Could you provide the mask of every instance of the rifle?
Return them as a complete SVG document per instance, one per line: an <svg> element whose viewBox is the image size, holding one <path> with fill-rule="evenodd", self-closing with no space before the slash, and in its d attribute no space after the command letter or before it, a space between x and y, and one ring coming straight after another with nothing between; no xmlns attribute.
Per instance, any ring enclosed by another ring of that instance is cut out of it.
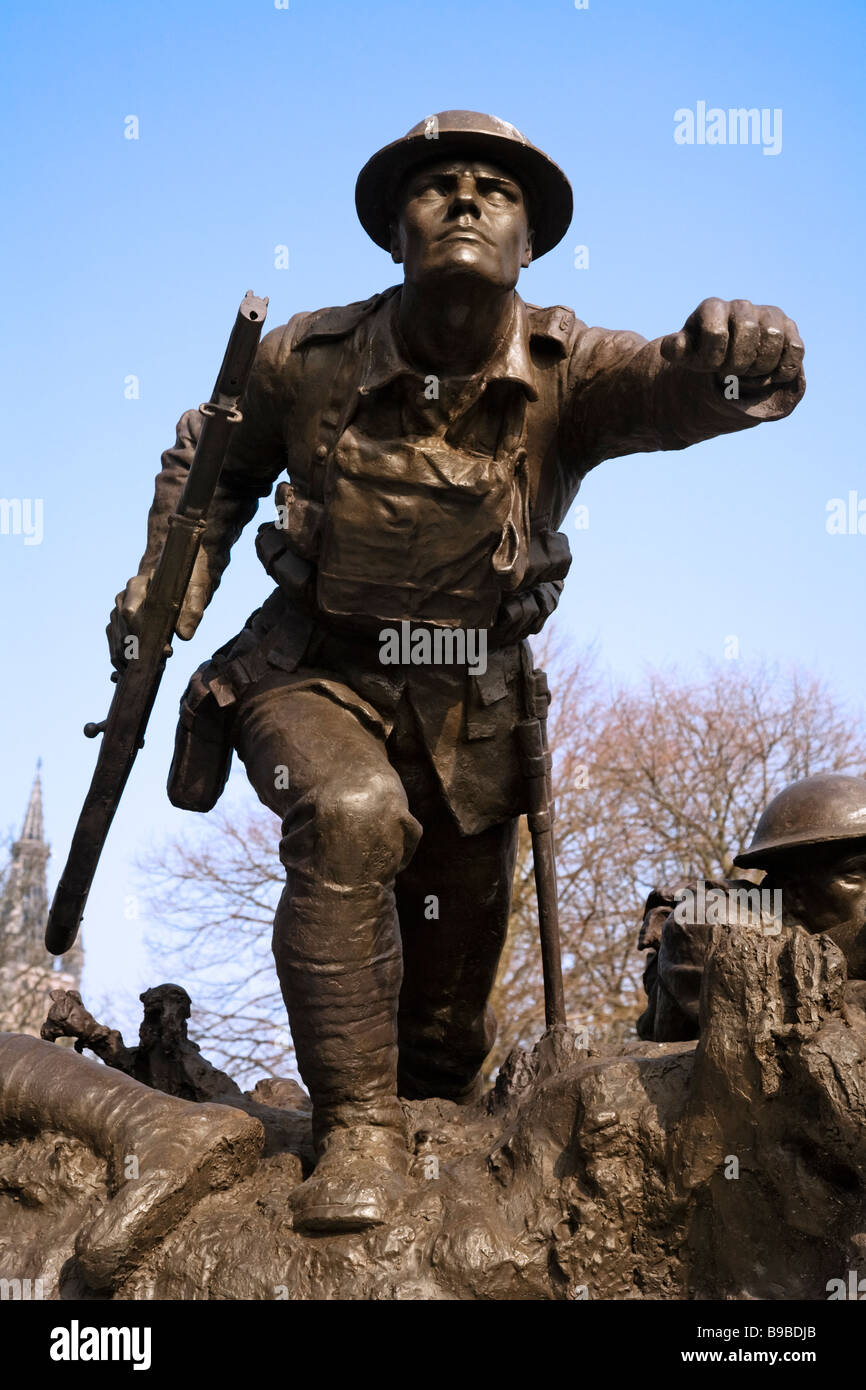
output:
<svg viewBox="0 0 866 1390"><path fill-rule="evenodd" d="M232 430L242 419L238 404L246 390L269 302L248 291L240 306L211 398L199 408L205 420L175 513L169 515L167 536L140 610L135 640L137 647L122 670L111 675L117 686L105 721L84 725L86 737L104 735L92 779L74 834L66 865L57 887L47 921L45 943L48 951L59 956L70 949L76 938L91 885L108 832L144 735L168 657L172 655L172 639L205 529L207 517L229 445Z"/></svg>
<svg viewBox="0 0 866 1390"><path fill-rule="evenodd" d="M547 712L551 696L545 671L532 668L528 645L524 644L521 651L526 718L517 724L516 729L521 767L528 791L529 801L528 823L531 834L539 923L545 1003L546 1028L566 1023L566 1018L562 975L553 823L555 814L551 783L551 759L547 738Z"/></svg>

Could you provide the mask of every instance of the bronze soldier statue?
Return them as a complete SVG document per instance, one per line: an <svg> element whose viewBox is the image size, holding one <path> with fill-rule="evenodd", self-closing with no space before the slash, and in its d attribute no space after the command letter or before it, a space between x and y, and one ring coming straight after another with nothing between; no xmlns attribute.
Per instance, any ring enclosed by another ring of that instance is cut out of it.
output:
<svg viewBox="0 0 866 1390"><path fill-rule="evenodd" d="M717 924L757 926L778 934L782 927L801 926L811 934L825 934L845 955L848 977L846 1002L861 1008L866 1004L866 778L834 773L814 775L790 784L773 798L759 819L751 844L734 859L736 867L766 871L759 888L764 900L775 912L774 922L741 920L744 895L755 892L755 885L746 880L721 880L703 885L704 901L714 889L725 921ZM676 902L695 885L683 884L671 889L654 890L647 899L637 947L648 952L643 984L649 1001L636 1026L640 1038L660 1042L694 1039L699 1036L699 998L712 927L716 922L708 912L686 921L677 921ZM741 910L725 912L725 900Z"/></svg>
<svg viewBox="0 0 866 1390"><path fill-rule="evenodd" d="M300 1069L313 1101L318 1167L293 1198L295 1225L307 1231L352 1230L382 1222L407 1187L409 1166L401 1097L472 1098L496 1029L488 1001L506 931L518 816L528 808L515 747L528 635L539 631L557 603L571 555L560 528L585 474L603 460L630 453L679 448L789 415L803 394L802 347L796 325L777 308L706 299L677 333L648 342L636 333L587 327L569 308L526 304L514 291L521 269L561 241L573 212L570 184L558 166L510 124L485 114L450 110L423 122L373 156L358 176L355 202L364 230L404 268L403 283L360 303L301 313L263 338L177 631L189 639L219 583L232 546L278 478L276 521L259 527L256 551L277 587L240 633L194 674L183 700L168 793L175 805L206 811L217 801L235 748L260 799L281 818L286 886L276 913L273 948ZM108 628L113 660L119 666L202 424L192 410L179 421L176 444L163 455L140 571L120 594ZM443 629L484 636L486 660L471 666L426 659L425 639ZM400 662L384 659L383 631L401 633Z"/></svg>

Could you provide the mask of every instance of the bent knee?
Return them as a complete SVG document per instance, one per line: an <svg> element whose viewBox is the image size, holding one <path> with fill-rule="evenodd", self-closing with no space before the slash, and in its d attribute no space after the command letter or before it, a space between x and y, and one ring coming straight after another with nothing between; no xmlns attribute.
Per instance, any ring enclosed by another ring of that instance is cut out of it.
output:
<svg viewBox="0 0 866 1390"><path fill-rule="evenodd" d="M421 826L411 814L403 787L396 775L376 772L360 783L326 785L315 792L312 829L317 853L321 857L329 875L345 883L374 880L383 883L389 882L410 861L421 834Z"/></svg>

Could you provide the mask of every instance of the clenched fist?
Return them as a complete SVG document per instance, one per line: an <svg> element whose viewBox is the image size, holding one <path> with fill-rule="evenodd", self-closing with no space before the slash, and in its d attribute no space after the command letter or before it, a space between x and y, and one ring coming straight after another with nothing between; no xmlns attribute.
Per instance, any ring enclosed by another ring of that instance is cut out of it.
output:
<svg viewBox="0 0 866 1390"><path fill-rule="evenodd" d="M753 305L749 300L724 301L715 297L703 301L689 317L681 331L664 337L661 342L661 354L667 361L693 371L735 376L757 388L788 383L797 379L804 354L804 348L796 323L775 306Z"/></svg>

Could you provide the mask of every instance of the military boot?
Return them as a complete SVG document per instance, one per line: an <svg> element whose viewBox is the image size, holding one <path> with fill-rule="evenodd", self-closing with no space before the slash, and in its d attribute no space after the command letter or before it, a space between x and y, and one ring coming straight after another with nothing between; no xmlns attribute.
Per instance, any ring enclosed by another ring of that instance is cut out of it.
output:
<svg viewBox="0 0 866 1390"><path fill-rule="evenodd" d="M408 1176L411 1160L404 1136L399 1130L379 1125L357 1125L351 1128L333 1127L325 1134L319 1145L319 1161L312 1175L290 1194L295 1229L307 1232L332 1233L359 1231L385 1223L395 1217L402 1201L413 1189Z"/></svg>

